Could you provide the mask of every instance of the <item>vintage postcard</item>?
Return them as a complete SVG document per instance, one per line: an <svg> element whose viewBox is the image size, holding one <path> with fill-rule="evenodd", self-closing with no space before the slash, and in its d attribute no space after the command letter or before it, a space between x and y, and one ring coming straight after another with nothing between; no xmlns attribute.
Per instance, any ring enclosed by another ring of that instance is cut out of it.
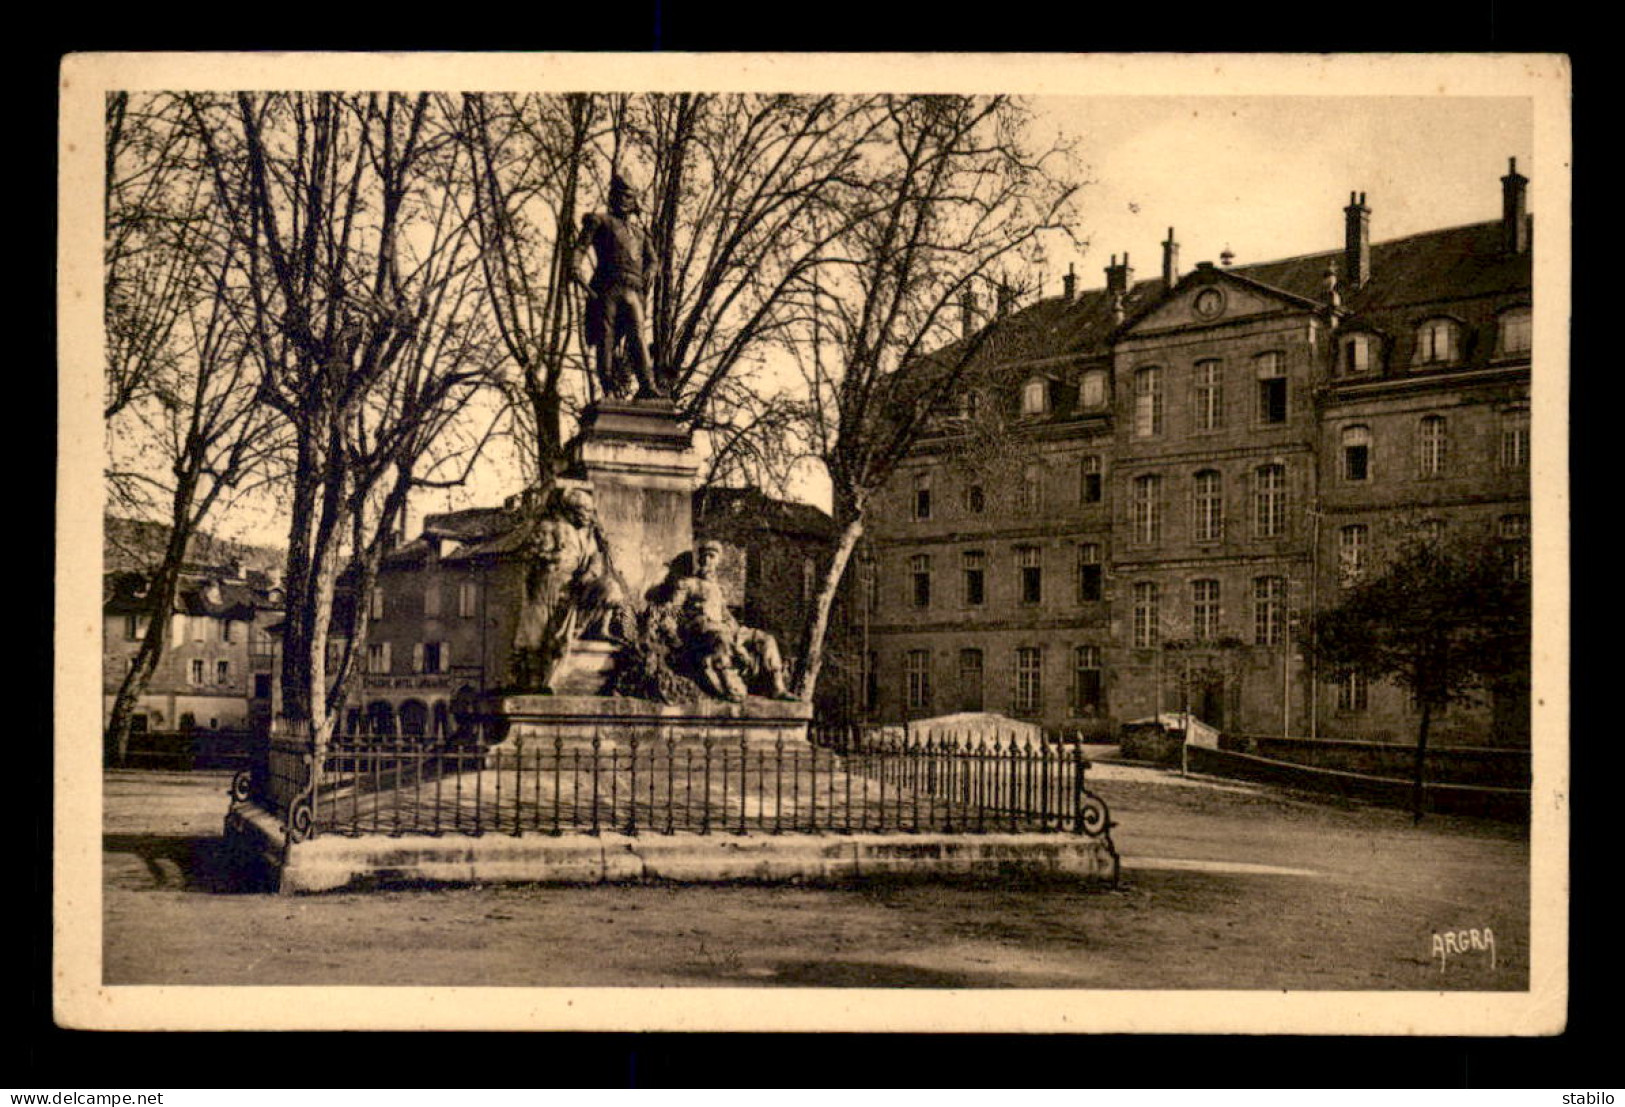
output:
<svg viewBox="0 0 1625 1107"><path fill-rule="evenodd" d="M1571 137L1569 63L1551 55L695 55L74 54L61 63L55 1014L69 1028L941 1031L1515 1035L1562 1033L1568 1003L1568 357Z"/></svg>

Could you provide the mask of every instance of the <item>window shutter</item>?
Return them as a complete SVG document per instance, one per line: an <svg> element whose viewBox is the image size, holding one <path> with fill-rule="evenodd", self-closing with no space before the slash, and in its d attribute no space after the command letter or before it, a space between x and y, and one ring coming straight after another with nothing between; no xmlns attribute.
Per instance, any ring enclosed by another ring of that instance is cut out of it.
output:
<svg viewBox="0 0 1625 1107"><path fill-rule="evenodd" d="M449 641L441 641L440 671L445 672L449 672L451 668L451 645Z"/></svg>
<svg viewBox="0 0 1625 1107"><path fill-rule="evenodd" d="M392 672L392 645L389 641L382 644L382 672L387 673Z"/></svg>
<svg viewBox="0 0 1625 1107"><path fill-rule="evenodd" d="M421 674L424 670L423 666L424 660L424 644L420 642L413 645L413 672Z"/></svg>

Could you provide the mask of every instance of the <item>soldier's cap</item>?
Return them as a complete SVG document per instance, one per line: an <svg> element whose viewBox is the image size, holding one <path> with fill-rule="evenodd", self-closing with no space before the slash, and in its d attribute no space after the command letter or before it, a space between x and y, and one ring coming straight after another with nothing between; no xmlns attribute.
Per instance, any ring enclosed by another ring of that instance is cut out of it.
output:
<svg viewBox="0 0 1625 1107"><path fill-rule="evenodd" d="M721 543L715 540L709 539L704 539L696 544L695 549L696 553L709 549L721 553L723 548Z"/></svg>
<svg viewBox="0 0 1625 1107"><path fill-rule="evenodd" d="M617 194L628 194L635 193L636 189L621 173L616 173L610 178L609 191L612 195Z"/></svg>

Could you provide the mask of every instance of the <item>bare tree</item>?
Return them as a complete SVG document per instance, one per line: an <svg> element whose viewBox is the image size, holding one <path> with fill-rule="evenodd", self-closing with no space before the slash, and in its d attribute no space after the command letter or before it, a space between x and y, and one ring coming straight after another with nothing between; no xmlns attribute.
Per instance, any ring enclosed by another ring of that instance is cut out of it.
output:
<svg viewBox="0 0 1625 1107"><path fill-rule="evenodd" d="M576 241L583 189L591 182L595 148L613 119L615 105L588 94L546 95L470 94L461 98L462 135L472 151L470 195L491 311L516 376L503 378L515 401L516 424L530 448L524 451L532 482L546 483L563 469L568 370L582 368L580 303L574 283Z"/></svg>
<svg viewBox="0 0 1625 1107"><path fill-rule="evenodd" d="M809 436L831 479L839 540L806 622L795 685L798 696L809 699L815 691L833 602L874 497L953 395L965 374L983 358L999 360L1000 327L988 327L966 340L955 335L950 315L966 290L1037 245L1046 231L1072 235L1074 184L1066 148L1030 151L1023 135L1026 113L1019 103L1005 97L913 96L884 99L884 125L871 134L859 159L867 175L849 191L835 250L818 270L816 284L805 287L807 341L798 354L806 380Z"/></svg>
<svg viewBox="0 0 1625 1107"><path fill-rule="evenodd" d="M163 518L167 532L163 550L143 574L149 626L116 694L105 736L118 761L126 759L133 710L169 645L173 611L188 550L213 510L260 479L277 444L268 409L254 402L257 368L237 319L241 306L231 280L239 258L196 160L198 145L175 96L131 96L120 93L108 98L107 319L107 478L112 500L128 513Z"/></svg>
<svg viewBox="0 0 1625 1107"><path fill-rule="evenodd" d="M444 429L488 378L498 354L488 329L475 219L457 197L472 171L468 145L459 141L447 103L423 94L240 94L230 97L188 97L214 188L242 262L244 322L261 369L257 396L287 422L293 451L282 682L284 716L307 725L318 742L330 736L335 713L330 684L344 688L366 630L362 618L335 675L326 672L326 648L337 578L347 556L358 564L363 588L404 514L408 490L428 479L421 470Z"/></svg>

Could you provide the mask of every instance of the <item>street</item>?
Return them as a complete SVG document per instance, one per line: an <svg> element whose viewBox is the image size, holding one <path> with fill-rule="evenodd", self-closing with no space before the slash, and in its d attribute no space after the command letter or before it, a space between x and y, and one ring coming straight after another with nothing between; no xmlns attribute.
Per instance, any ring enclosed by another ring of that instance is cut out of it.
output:
<svg viewBox="0 0 1625 1107"><path fill-rule="evenodd" d="M1090 773L1091 787L1111 804L1124 878L1115 891L1056 885L881 884L833 888L738 886L451 887L383 889L287 898L244 884L224 861L219 841L227 774L109 771L104 778L104 982L111 984L922 987L1523 990L1528 987L1529 845L1525 828L1462 818L1432 817L1418 827L1401 811L1352 806L1136 766L1099 763ZM1435 933L1493 933L1496 952L1469 948L1442 960L1433 954Z"/></svg>

